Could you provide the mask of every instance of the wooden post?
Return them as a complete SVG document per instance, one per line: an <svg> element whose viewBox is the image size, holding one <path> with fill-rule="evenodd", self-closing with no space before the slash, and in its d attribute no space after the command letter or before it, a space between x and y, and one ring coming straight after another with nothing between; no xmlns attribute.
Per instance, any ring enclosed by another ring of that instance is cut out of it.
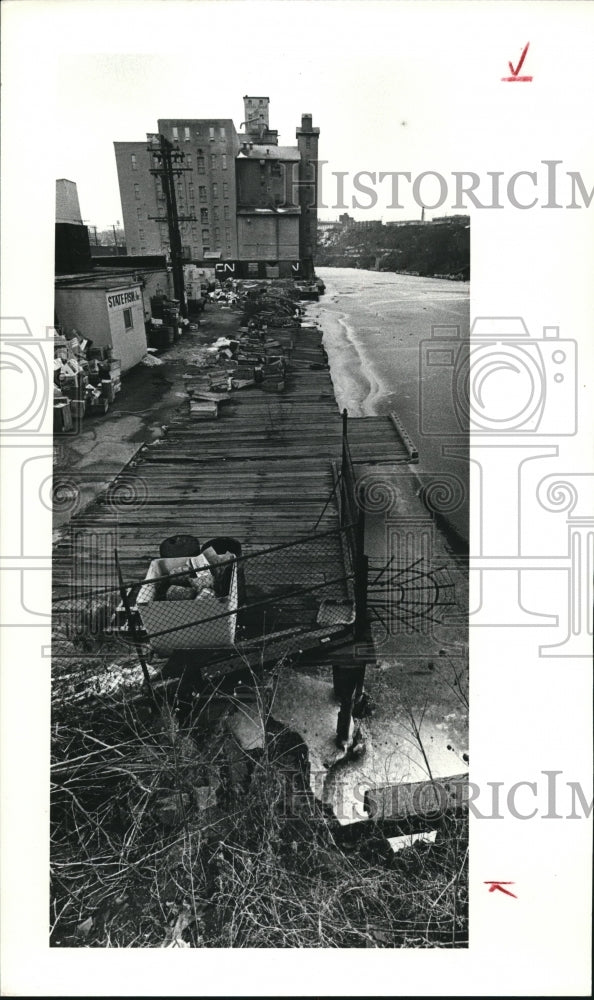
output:
<svg viewBox="0 0 594 1000"><path fill-rule="evenodd" d="M346 408L342 410L342 448L340 478L340 508L339 512L340 520L340 526L343 528L346 522L348 513L347 506L345 502L346 495L347 473L347 430L348 412Z"/></svg>

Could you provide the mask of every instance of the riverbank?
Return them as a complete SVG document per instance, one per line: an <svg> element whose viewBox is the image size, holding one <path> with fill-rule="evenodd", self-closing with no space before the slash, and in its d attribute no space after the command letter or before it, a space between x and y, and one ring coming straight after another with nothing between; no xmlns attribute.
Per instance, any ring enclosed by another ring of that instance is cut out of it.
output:
<svg viewBox="0 0 594 1000"><path fill-rule="evenodd" d="M339 406L358 416L395 414L417 448L420 457L415 472L419 478L419 487L428 483L443 483L456 498L447 511L437 512L457 551L464 552L468 547L469 498L468 433L459 425L455 403L452 364L431 367L427 362L429 349L447 336L450 355L455 356L455 341L462 343L469 335L469 287L467 283L346 268L319 268L318 272L327 287L323 300L308 306L308 314L323 330L323 342L331 365L333 385ZM446 454L445 446L456 444L456 454Z"/></svg>

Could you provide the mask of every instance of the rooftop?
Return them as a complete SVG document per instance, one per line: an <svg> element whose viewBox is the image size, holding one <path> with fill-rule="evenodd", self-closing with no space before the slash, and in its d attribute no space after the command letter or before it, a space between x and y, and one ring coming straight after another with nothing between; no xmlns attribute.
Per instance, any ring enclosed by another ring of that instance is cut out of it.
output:
<svg viewBox="0 0 594 1000"><path fill-rule="evenodd" d="M123 272L111 268L106 272L97 274L96 272L55 276L55 287L69 287L75 285L79 288L90 290L101 289L112 289L120 287L128 287L132 284L140 284L141 279L137 277L137 269Z"/></svg>
<svg viewBox="0 0 594 1000"><path fill-rule="evenodd" d="M300 161L301 155L297 147L289 146L272 146L255 144L242 148L236 158L269 159L276 159L286 161Z"/></svg>

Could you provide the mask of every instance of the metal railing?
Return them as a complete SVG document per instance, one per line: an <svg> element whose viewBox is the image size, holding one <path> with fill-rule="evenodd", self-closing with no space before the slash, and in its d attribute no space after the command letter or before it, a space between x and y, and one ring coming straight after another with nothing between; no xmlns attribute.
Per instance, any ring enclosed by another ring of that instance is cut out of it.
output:
<svg viewBox="0 0 594 1000"><path fill-rule="evenodd" d="M367 602L368 578L368 559L365 552L365 513L357 498L357 481L348 440L348 414L346 408L342 414L342 452L338 486L340 527L344 530L348 545L354 582L356 614L355 627L355 638L358 640L364 637L368 625Z"/></svg>

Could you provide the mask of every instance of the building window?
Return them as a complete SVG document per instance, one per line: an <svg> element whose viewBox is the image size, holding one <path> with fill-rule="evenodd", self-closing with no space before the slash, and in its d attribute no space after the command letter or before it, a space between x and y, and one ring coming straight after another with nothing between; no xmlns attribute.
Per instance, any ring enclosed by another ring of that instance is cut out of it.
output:
<svg viewBox="0 0 594 1000"><path fill-rule="evenodd" d="M184 259L189 260L191 260L192 254L191 250L191 246L187 245L183 245L183 255Z"/></svg>
<svg viewBox="0 0 594 1000"><path fill-rule="evenodd" d="M195 198L194 191L194 186L192 181L190 181L189 186L189 199L194 202L194 196Z"/></svg>
<svg viewBox="0 0 594 1000"><path fill-rule="evenodd" d="M200 202L204 202L204 204L207 200L207 191L206 187L201 185L200 187L199 185L199 198Z"/></svg>
<svg viewBox="0 0 594 1000"><path fill-rule="evenodd" d="M210 140L214 140L215 136L215 128L216 127L213 126L209 127L209 138Z"/></svg>
<svg viewBox="0 0 594 1000"><path fill-rule="evenodd" d="M231 233L230 229L225 229L225 234L227 246L230 246L231 238Z"/></svg>
<svg viewBox="0 0 594 1000"><path fill-rule="evenodd" d="M216 246L219 247L220 245L220 228L216 227L214 231L214 241Z"/></svg>
<svg viewBox="0 0 594 1000"><path fill-rule="evenodd" d="M223 182L223 197L228 199L229 195L229 186L227 182Z"/></svg>
<svg viewBox="0 0 594 1000"><path fill-rule="evenodd" d="M220 137L221 139L225 139L226 137L226 131L225 127L220 127Z"/></svg>
<svg viewBox="0 0 594 1000"><path fill-rule="evenodd" d="M227 156L226 154L222 154L221 161L222 159L222 169L225 170L227 169Z"/></svg>
<svg viewBox="0 0 594 1000"><path fill-rule="evenodd" d="M185 165L190 168L192 167L192 158L191 154L185 154Z"/></svg>
<svg viewBox="0 0 594 1000"><path fill-rule="evenodd" d="M178 127L173 127L172 130L173 135L173 139L174 141L178 141Z"/></svg>
<svg viewBox="0 0 594 1000"><path fill-rule="evenodd" d="M219 221L219 209L217 206L213 207L213 221L216 223L220 222Z"/></svg>
<svg viewBox="0 0 594 1000"><path fill-rule="evenodd" d="M252 262L248 263L248 274L251 275L257 275L258 273L259 267L257 262Z"/></svg>
<svg viewBox="0 0 594 1000"><path fill-rule="evenodd" d="M123 313L124 324L125 330L129 330L133 328L132 311L130 308L124 308ZM141 249L145 249L142 246Z"/></svg>
<svg viewBox="0 0 594 1000"><path fill-rule="evenodd" d="M197 161L197 171L200 175L205 173L205 158L202 156L198 156Z"/></svg>
<svg viewBox="0 0 594 1000"><path fill-rule="evenodd" d="M142 211L140 207L138 207L136 208L137 218L140 219L141 219L142 215Z"/></svg>
<svg viewBox="0 0 594 1000"><path fill-rule="evenodd" d="M131 160L132 170L136 171L137 169L137 159L135 154L131 154Z"/></svg>
<svg viewBox="0 0 594 1000"><path fill-rule="evenodd" d="M230 221L230 209L228 205L224 205L224 218L226 222Z"/></svg>
<svg viewBox="0 0 594 1000"><path fill-rule="evenodd" d="M202 224L208 224L209 220L208 213L208 209L203 207L200 211L200 219Z"/></svg>
<svg viewBox="0 0 594 1000"><path fill-rule="evenodd" d="M217 198L218 196L218 186L215 182L212 185L212 194L213 198Z"/></svg>
<svg viewBox="0 0 594 1000"><path fill-rule="evenodd" d="M186 142L190 141L190 128L186 126L185 128L184 126L184 139Z"/></svg>
<svg viewBox="0 0 594 1000"><path fill-rule="evenodd" d="M210 154L210 166L212 170L216 169L217 165L217 155L215 154Z"/></svg>
<svg viewBox="0 0 594 1000"><path fill-rule="evenodd" d="M208 242L210 237L210 230L208 229L202 229L202 242Z"/></svg>
<svg viewBox="0 0 594 1000"><path fill-rule="evenodd" d="M139 184L135 183L134 186L134 195L136 200L140 200L140 189Z"/></svg>

